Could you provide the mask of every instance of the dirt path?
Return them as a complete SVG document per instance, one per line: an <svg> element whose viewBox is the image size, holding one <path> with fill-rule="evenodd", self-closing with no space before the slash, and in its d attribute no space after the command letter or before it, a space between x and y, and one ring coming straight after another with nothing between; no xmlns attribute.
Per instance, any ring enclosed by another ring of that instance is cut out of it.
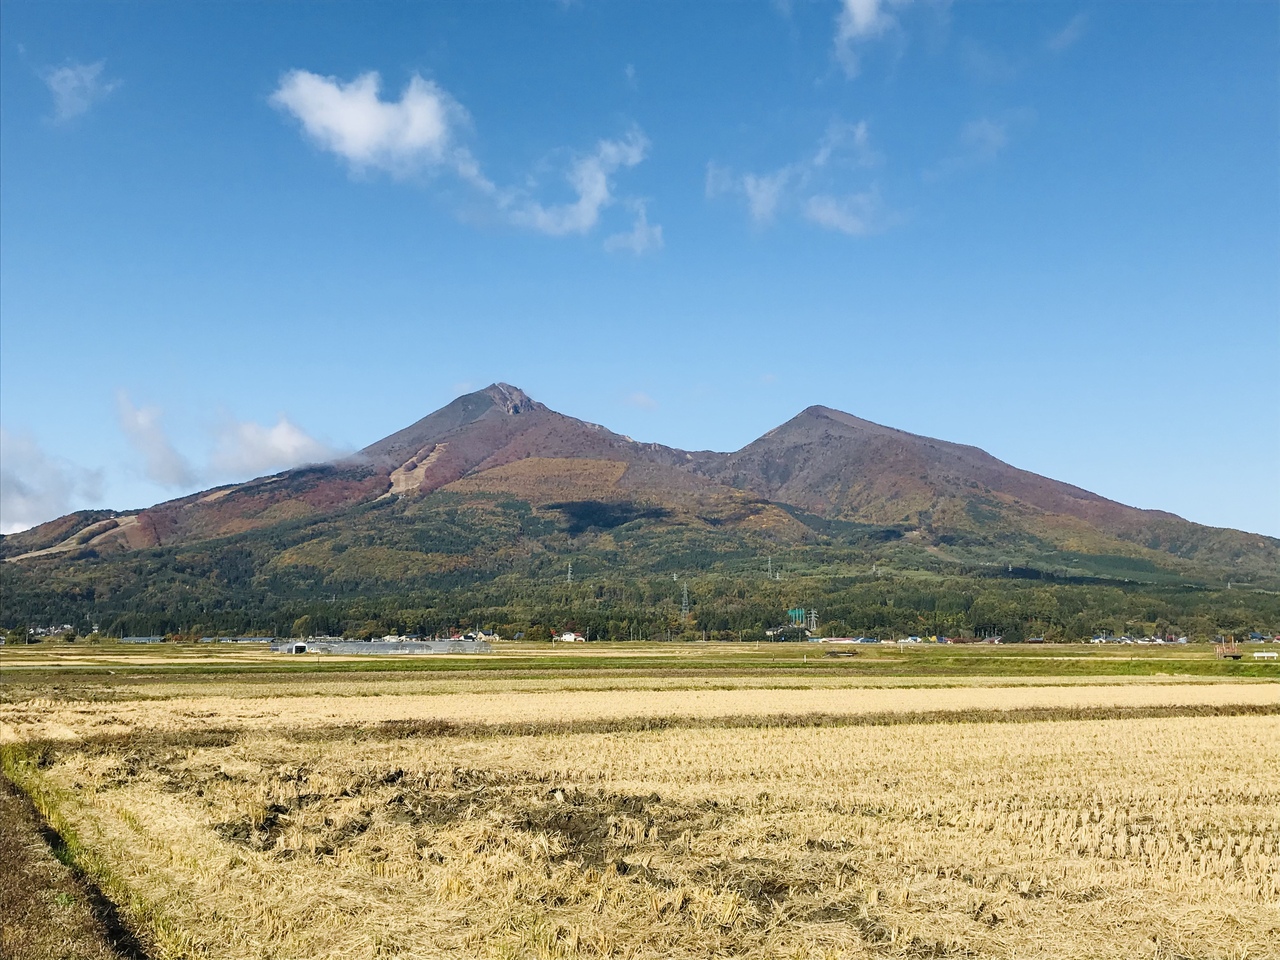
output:
<svg viewBox="0 0 1280 960"><path fill-rule="evenodd" d="M146 960L147 954L121 921L113 906L94 885L54 857L48 841L61 842L44 826L29 801L7 780L0 776L0 956L10 960Z"/></svg>

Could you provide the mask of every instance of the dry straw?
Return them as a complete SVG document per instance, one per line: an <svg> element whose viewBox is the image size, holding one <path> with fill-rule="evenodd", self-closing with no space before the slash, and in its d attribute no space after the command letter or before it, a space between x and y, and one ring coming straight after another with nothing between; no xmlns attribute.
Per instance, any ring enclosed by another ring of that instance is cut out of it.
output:
<svg viewBox="0 0 1280 960"><path fill-rule="evenodd" d="M496 730L477 738L449 725L416 728L426 736L367 736L367 728L336 728L310 739L297 733L353 715L332 705L307 718L304 699L284 703L285 717L253 716L239 699L188 727L228 724L227 732L184 733L171 701L132 705L131 719L159 707L150 733L25 749L32 761L10 767L51 806L145 914L159 955L233 958L566 957L1280 957L1280 715L867 726L698 726L514 736ZM623 706L547 693L536 711L517 697L503 705L475 699L464 716L525 717L627 715L636 701L624 690ZM1032 689L1038 706L1113 703L1118 694L1146 705L1169 688ZM364 718L404 719L414 698L360 699ZM967 708L1008 704L1020 690L965 691ZM790 691L728 691L760 705L795 708ZM704 717L745 702L729 698L696 707ZM877 691L891 697L926 695L933 710L944 691ZM82 730L84 717L49 717L49 725Z"/></svg>

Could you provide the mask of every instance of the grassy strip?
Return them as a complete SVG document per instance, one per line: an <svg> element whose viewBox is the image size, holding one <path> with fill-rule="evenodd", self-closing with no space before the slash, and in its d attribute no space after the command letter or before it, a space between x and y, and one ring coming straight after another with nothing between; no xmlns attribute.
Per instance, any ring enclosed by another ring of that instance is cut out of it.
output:
<svg viewBox="0 0 1280 960"><path fill-rule="evenodd" d="M77 800L74 796L51 785L42 777L40 771L53 763L54 756L44 743L8 744L0 748L0 773L24 794L33 806L56 858L74 871L81 883L97 892L114 912L115 921L121 926L122 941L132 949L125 955L167 960L191 956L191 939L163 914L159 907L141 896L113 871L105 857L84 843L62 811L63 807Z"/></svg>

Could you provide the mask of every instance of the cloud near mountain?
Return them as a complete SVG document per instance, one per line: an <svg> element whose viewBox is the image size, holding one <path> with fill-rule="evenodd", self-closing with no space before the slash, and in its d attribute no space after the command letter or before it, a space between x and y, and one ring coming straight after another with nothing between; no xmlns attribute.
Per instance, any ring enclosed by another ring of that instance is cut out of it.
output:
<svg viewBox="0 0 1280 960"><path fill-rule="evenodd" d="M0 428L0 534L8 534L28 528L69 511L78 503L99 501L102 494L102 472L87 470L43 450L33 437Z"/></svg>
<svg viewBox="0 0 1280 960"><path fill-rule="evenodd" d="M214 446L206 464L198 466L176 447L165 428L161 409L153 406L136 406L124 391L117 393L117 415L122 431L139 456L144 475L159 486L172 489L189 489L204 483L223 482L329 460L337 456L339 451L312 437L282 414L272 426L225 417L215 429Z"/></svg>

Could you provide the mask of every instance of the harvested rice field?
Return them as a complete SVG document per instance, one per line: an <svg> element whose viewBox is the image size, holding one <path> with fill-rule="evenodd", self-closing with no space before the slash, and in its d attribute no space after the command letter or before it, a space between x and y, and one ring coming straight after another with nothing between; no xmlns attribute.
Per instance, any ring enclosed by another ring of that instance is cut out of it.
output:
<svg viewBox="0 0 1280 960"><path fill-rule="evenodd" d="M4 677L0 716L4 771L40 809L79 871L116 904L144 956L230 958L664 958L743 957L1280 958L1280 683L1254 678L980 678L912 683L825 674L810 684L764 668L716 678L637 671L622 677L422 676L378 690L370 679L336 672L289 691L289 677L212 676L181 681L142 669L127 675Z"/></svg>
<svg viewBox="0 0 1280 960"><path fill-rule="evenodd" d="M493 690L419 695L342 697L324 694L283 699L257 696L179 697L161 701L70 703L45 711L40 701L0 706L0 738L76 738L99 734L120 734L138 730L178 732L209 723L243 730L300 729L427 720L470 727L557 726L570 731L575 724L597 721L653 720L678 724L743 717L783 719L820 716L833 718L930 712L1168 708L1193 707L1280 706L1280 684L1200 684L907 688L644 690L609 690L538 692Z"/></svg>

